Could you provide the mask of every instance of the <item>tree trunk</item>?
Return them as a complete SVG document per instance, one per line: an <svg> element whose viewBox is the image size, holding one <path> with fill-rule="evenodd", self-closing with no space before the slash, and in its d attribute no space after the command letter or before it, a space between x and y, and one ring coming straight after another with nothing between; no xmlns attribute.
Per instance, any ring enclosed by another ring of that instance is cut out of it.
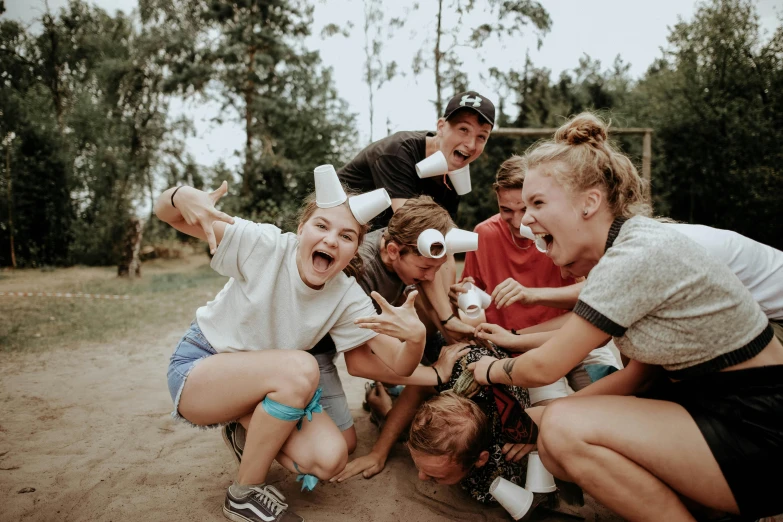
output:
<svg viewBox="0 0 783 522"><path fill-rule="evenodd" d="M255 47L250 46L248 53L248 62L247 81L245 91L245 113L246 135L245 162L243 177L242 192L242 196L247 196L250 192L251 174L254 164L252 146L252 112L254 88L254 83L251 78L254 72L254 60L256 52Z"/></svg>
<svg viewBox="0 0 783 522"><path fill-rule="evenodd" d="M442 32L442 6L443 0L438 0L437 34L435 50L435 57L434 70L436 86L436 101L437 117L440 118L443 114L442 89L442 78L440 72L440 64L442 56L440 47Z"/></svg>
<svg viewBox="0 0 783 522"><path fill-rule="evenodd" d="M370 14L368 10L367 0L365 0L364 5L365 24L364 25L366 68L365 74L369 92L369 108L370 130L369 143L373 142L374 105L373 97L372 70L370 46Z"/></svg>
<svg viewBox="0 0 783 522"><path fill-rule="evenodd" d="M139 256L143 228L140 220L133 216L128 223L124 240L122 247L122 258L118 266L118 277L141 277L141 264Z"/></svg>
<svg viewBox="0 0 783 522"><path fill-rule="evenodd" d="M12 268L16 269L17 268L15 256L14 235L13 217L12 178L10 167L10 157L11 141L9 138L6 148L6 174L8 178L8 189L7 193L8 203L8 222L9 226L10 248L11 262Z"/></svg>

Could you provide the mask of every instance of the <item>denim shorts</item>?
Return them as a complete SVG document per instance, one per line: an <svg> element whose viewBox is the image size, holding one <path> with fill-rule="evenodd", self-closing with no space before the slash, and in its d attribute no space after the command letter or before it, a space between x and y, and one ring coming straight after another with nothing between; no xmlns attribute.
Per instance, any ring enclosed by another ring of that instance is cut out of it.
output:
<svg viewBox="0 0 783 522"><path fill-rule="evenodd" d="M180 341L170 359L167 375L168 386L174 405L174 410L171 414L173 418L201 428L215 428L221 425L199 426L192 424L179 414L178 409L179 404L186 379L194 367L204 359L217 353L204 336L195 320Z"/></svg>
<svg viewBox="0 0 783 522"><path fill-rule="evenodd" d="M322 394L320 403L324 410L336 424L341 431L349 429L354 423L337 369L334 363L334 359L337 352L333 350L325 353L313 354L318 363L320 375L319 385L322 389Z"/></svg>
<svg viewBox="0 0 783 522"><path fill-rule="evenodd" d="M186 379L194 367L204 359L217 353L204 336L195 320L179 342L175 351L171 357L167 373L169 391L174 403L174 410L171 415L176 419L200 428L212 428L219 427L223 424L200 426L191 423L179 414L178 409L179 404ZM341 431L349 429L353 424L353 420L336 366L334 364L335 350L328 353L314 355L319 365L320 377L319 386L323 389L320 403L324 410L332 419Z"/></svg>

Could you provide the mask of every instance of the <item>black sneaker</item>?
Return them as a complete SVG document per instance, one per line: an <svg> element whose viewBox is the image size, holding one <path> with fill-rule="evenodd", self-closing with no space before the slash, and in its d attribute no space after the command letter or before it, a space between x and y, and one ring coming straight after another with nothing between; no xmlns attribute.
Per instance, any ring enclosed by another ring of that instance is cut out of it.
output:
<svg viewBox="0 0 783 522"><path fill-rule="evenodd" d="M288 505L284 502L285 498L277 489L270 485L251 486L246 494L240 497L232 495L231 488L227 491L223 509L224 514L227 518L236 522L304 522L303 518L288 510Z"/></svg>
<svg viewBox="0 0 783 522"><path fill-rule="evenodd" d="M243 448L240 448L237 442L237 434L240 430L245 431L245 428L238 422L231 422L224 426L222 433L222 437L226 444L232 452L238 464L241 463L243 452Z"/></svg>

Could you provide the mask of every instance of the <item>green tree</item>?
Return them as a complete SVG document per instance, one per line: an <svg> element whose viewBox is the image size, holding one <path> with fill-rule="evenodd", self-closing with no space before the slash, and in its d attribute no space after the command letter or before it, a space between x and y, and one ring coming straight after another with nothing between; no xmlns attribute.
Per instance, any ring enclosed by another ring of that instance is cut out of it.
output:
<svg viewBox="0 0 783 522"><path fill-rule="evenodd" d="M243 122L246 135L241 182L241 201L233 203L246 215L279 223L292 214L310 183L313 166L324 163L342 163L354 143L353 118L344 102L337 97L329 70L322 67L318 53L304 48L304 38L309 35L313 9L301 0L181 0L177 2L158 0L141 0L140 5L144 24L155 29L168 44L160 58L168 67L166 90L187 96L198 95L219 100L227 118Z"/></svg>
<svg viewBox="0 0 783 522"><path fill-rule="evenodd" d="M480 55L482 46L492 37L504 39L522 35L525 29L531 24L538 35L540 46L542 36L551 28L551 19L541 4L534 0L486 0L479 2L475 0L438 0L434 41L427 39L413 60L413 72L418 74L427 69L432 69L435 77L435 108L438 116L443 115L444 103L444 90L448 98L448 89L454 92L463 91L467 86L467 77L463 69L463 62L458 51L461 48L468 48ZM484 15L491 20L477 25L471 25L470 20L480 15ZM429 56L429 45L433 46L433 54ZM452 13L457 17L452 19ZM469 35L465 36L466 29Z"/></svg>
<svg viewBox="0 0 783 522"><path fill-rule="evenodd" d="M783 248L783 191L783 150L780 146L783 134L783 27L779 27L766 42L761 33L754 3L747 0L714 0L700 5L692 22L680 21L669 34L669 47L662 58L652 65L638 89L637 111L639 118L652 122L655 129L654 141L653 184L657 210L681 220L732 229L778 248Z"/></svg>

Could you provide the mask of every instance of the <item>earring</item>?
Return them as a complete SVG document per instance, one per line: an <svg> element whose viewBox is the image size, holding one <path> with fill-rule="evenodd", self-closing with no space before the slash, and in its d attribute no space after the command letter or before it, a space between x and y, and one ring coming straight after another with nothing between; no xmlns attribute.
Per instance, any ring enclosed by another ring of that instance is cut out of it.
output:
<svg viewBox="0 0 783 522"><path fill-rule="evenodd" d="M587 208L586 210L585 208L583 211L583 216L587 216L588 212Z"/></svg>

